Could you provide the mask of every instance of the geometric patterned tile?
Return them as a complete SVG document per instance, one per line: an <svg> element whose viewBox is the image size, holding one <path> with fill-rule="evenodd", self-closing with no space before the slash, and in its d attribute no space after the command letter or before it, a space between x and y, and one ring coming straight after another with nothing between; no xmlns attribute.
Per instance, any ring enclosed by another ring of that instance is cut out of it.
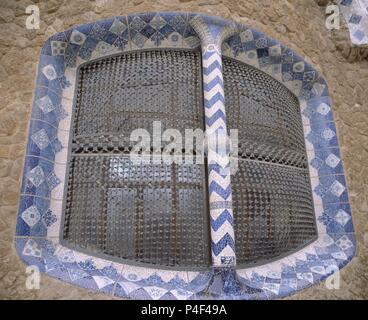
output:
<svg viewBox="0 0 368 320"><path fill-rule="evenodd" d="M55 108L55 107L52 102L49 96L45 96L36 101L36 102L41 110L45 113L48 113L54 110Z"/></svg>
<svg viewBox="0 0 368 320"><path fill-rule="evenodd" d="M351 216L345 211L342 209L340 209L335 216L335 220L340 224L343 226L344 226L351 220Z"/></svg>
<svg viewBox="0 0 368 320"><path fill-rule="evenodd" d="M49 145L50 141L45 129L41 129L32 135L31 138L36 144L41 151Z"/></svg>
<svg viewBox="0 0 368 320"><path fill-rule="evenodd" d="M26 222L28 226L32 227L40 220L41 216L40 212L39 211L36 206L33 205L21 213L21 215L22 219Z"/></svg>
<svg viewBox="0 0 368 320"><path fill-rule="evenodd" d="M27 175L28 180L31 181L32 184L37 187L39 186L43 183L45 178L44 173L41 167L42 166L36 166L36 167L29 171Z"/></svg>
<svg viewBox="0 0 368 320"><path fill-rule="evenodd" d="M53 80L57 78L57 74L55 68L50 64L42 68L42 72L49 81Z"/></svg>
<svg viewBox="0 0 368 320"><path fill-rule="evenodd" d="M57 186L61 183L61 180L54 174L56 173L51 172L46 178L46 180L50 190L54 189Z"/></svg>

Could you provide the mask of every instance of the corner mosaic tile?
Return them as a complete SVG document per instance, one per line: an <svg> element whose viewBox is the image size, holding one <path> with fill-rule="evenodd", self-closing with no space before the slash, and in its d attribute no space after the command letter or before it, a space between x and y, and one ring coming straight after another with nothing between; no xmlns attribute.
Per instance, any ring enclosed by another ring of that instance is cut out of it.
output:
<svg viewBox="0 0 368 320"><path fill-rule="evenodd" d="M315 69L290 49L252 28L218 18L203 15L169 12L157 12L118 17L81 25L57 34L48 39L41 50L36 87L23 174L16 232L16 250L25 264L38 266L41 271L50 276L79 286L117 296L138 299L269 299L286 296L321 281L347 264L355 255L355 238L352 218L329 94L325 80ZM59 239L70 127L77 68L81 63L113 54L148 48L194 48L198 46L202 48L204 92L207 130L226 131L226 123L222 74L221 55L241 61L265 72L290 89L299 100L303 124L318 232L317 240L300 250L276 261L258 266L242 269L236 267L236 260L231 202L231 185L228 176L228 156L220 165L216 161L209 166L210 179L209 183L213 269L201 272L162 270L150 268L136 267L87 255L63 246ZM354 12L349 19L351 24L357 25L356 34L366 21ZM340 6L351 6L354 1L341 1Z"/></svg>
<svg viewBox="0 0 368 320"><path fill-rule="evenodd" d="M368 0L338 0L338 3L349 29L351 42L356 45L364 45L368 44Z"/></svg>

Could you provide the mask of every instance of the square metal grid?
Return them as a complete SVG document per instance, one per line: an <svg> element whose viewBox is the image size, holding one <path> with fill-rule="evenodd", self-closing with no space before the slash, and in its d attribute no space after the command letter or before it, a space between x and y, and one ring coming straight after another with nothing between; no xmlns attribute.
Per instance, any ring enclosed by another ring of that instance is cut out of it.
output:
<svg viewBox="0 0 368 320"><path fill-rule="evenodd" d="M288 254L308 244L317 237L312 197L299 103L297 98L284 86L261 71L238 61L223 57L223 69L228 129L239 129L239 155L238 170L232 178L234 221L237 263L238 267L250 264L265 262Z"/></svg>
<svg viewBox="0 0 368 320"><path fill-rule="evenodd" d="M68 245L83 251L106 255L133 263L157 265L161 267L190 268L202 268L210 266L208 215L206 205L206 179L203 165L166 164L162 161L154 163L152 158L148 164L134 164L128 153L136 142L130 140L130 132L135 129L144 129L152 135L152 123L156 120L162 122L161 131L167 128L178 129L184 138L184 128L203 128L201 81L201 57L199 51L171 50L152 50L135 52L103 59L84 65L80 69L73 125L72 145L65 205L64 239ZM153 142L151 138L149 152L153 153Z"/></svg>

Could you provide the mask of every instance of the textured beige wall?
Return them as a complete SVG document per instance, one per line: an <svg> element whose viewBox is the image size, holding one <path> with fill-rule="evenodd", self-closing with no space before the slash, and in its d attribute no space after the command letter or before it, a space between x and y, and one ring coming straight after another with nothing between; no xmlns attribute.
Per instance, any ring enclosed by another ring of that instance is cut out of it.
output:
<svg viewBox="0 0 368 320"><path fill-rule="evenodd" d="M85 23L111 16L146 11L192 11L218 15L251 25L292 48L319 69L327 80L333 100L333 109L337 126L353 212L354 223L357 235L357 255L349 265L343 269L340 290L328 290L323 283L290 297L294 299L311 299L368 298L368 106L368 60L352 63L347 62L336 48L330 33L324 26L324 9L311 0L201 0L197 1L183 0L165 0L155 1L133 0L129 1L119 0L70 0L33 1L40 7L41 17L41 29L34 31L25 29L25 8L31 1L0 0L0 213L0 298L23 299L102 299L111 297L75 287L45 276L41 280L41 289L30 291L25 288L25 267L16 255L13 244L19 189L19 183L25 149L27 124L29 119L34 88L36 67L41 46L48 36L77 24Z"/></svg>

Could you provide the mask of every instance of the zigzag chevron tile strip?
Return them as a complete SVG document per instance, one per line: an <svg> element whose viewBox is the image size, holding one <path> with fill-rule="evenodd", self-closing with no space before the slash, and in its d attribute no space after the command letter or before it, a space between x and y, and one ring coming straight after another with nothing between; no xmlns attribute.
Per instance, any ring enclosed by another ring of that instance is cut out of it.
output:
<svg viewBox="0 0 368 320"><path fill-rule="evenodd" d="M228 28L224 28L219 25L213 24L213 21L207 21L198 17L194 17L192 21L193 28L197 30L202 42L203 85L204 97L206 131L208 140L208 177L211 224L212 260L214 267L233 266L236 264L234 227L233 222L232 197L230 174L230 160L226 145L227 139L226 115L224 101L224 85L222 71L221 40L223 36L231 33Z"/></svg>

